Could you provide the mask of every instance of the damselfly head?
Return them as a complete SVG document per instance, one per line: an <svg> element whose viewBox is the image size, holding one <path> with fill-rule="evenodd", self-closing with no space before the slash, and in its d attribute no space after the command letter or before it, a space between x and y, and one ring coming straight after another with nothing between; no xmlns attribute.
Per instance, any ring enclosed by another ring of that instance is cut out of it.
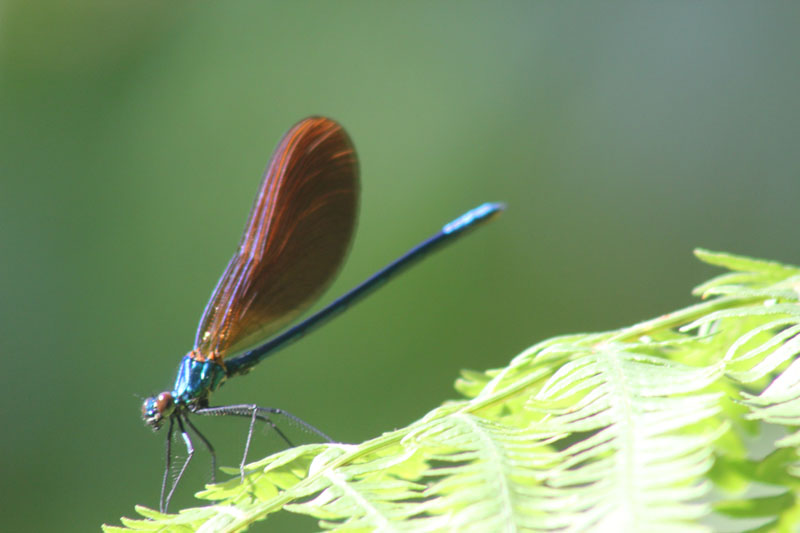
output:
<svg viewBox="0 0 800 533"><path fill-rule="evenodd" d="M168 392L163 392L155 397L150 397L145 400L142 406L142 416L146 424L153 428L154 431L159 430L165 419L170 417L174 413L175 407L175 403L172 394Z"/></svg>

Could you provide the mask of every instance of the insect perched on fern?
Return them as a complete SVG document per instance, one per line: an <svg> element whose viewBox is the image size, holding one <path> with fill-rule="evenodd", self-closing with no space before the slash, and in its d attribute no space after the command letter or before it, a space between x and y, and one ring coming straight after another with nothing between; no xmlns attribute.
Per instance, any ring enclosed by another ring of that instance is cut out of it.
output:
<svg viewBox="0 0 800 533"><path fill-rule="evenodd" d="M472 209L448 223L435 233L317 312L291 327L287 327L311 305L330 283L344 259L355 228L359 190L358 167L355 149L345 130L333 120L323 117L308 117L291 128L279 143L268 165L238 247L219 280L200 320L193 347L181 360L173 388L145 399L141 408L142 420L155 431L166 427L165 467L161 484L160 511L165 511L194 454L193 437L197 437L211 455L213 481L217 457L213 446L192 421L191 415L243 417L251 421L239 474L244 478L244 467L257 420L265 422L291 447L292 443L272 420L281 417L332 443L333 438L284 410L250 403L211 407L210 396L231 378L249 373L264 359L330 320L430 253L454 241L497 216L504 208L504 204L487 202ZM173 433L178 432L186 448L186 457L170 483Z"/></svg>
<svg viewBox="0 0 800 533"><path fill-rule="evenodd" d="M731 531L796 531L800 523L798 460L800 413L800 290L800 268L698 249L699 259L731 270L695 290L705 302L616 331L565 336L540 342L512 359L506 367L484 372L465 371L455 386L466 398L439 406L415 423L358 445L322 444L292 448L246 466L247 478L211 486L197 496L211 503L170 516L138 507L145 520L123 520L129 530L182 531L204 527L216 531L237 531L282 509L319 518L321 527L335 531L498 531L699 532L723 527Z"/></svg>

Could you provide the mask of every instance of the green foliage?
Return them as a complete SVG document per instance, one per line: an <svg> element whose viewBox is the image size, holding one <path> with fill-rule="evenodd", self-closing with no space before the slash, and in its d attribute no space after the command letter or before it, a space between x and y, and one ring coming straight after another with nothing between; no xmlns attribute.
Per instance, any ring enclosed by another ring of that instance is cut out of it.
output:
<svg viewBox="0 0 800 533"><path fill-rule="evenodd" d="M106 526L105 531L239 531L281 509L318 517L322 528L337 531L563 531L706 532L724 518L734 531L795 531L800 522L798 445L800 432L766 438L770 429L800 426L800 313L800 268L698 249L698 258L731 271L696 289L705 302L618 331L560 337L542 342L514 358L507 367L484 373L465 371L455 386L468 399L446 403L409 426L358 445L332 444L303 446L287 450L247 466L247 477L209 486L197 496L214 503L169 515L137 507L144 520L122 519L128 529Z"/></svg>

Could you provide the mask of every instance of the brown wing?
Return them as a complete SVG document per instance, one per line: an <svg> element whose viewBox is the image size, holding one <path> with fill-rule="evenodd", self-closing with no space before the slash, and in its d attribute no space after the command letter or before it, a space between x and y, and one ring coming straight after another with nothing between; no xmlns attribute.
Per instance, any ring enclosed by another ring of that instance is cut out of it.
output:
<svg viewBox="0 0 800 533"><path fill-rule="evenodd" d="M347 252L355 226L358 198L358 169L354 148L346 132L333 120L312 116L295 125L282 139L271 158L237 251L219 281L205 310L197 331L193 356L197 359L219 360L251 346L292 321L308 307L328 285L339 268Z"/></svg>

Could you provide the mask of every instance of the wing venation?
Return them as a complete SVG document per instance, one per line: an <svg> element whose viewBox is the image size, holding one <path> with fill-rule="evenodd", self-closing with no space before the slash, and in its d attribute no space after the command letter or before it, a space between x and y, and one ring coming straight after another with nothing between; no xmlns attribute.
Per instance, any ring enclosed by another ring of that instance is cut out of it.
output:
<svg viewBox="0 0 800 533"><path fill-rule="evenodd" d="M194 356L199 359L221 359L251 346L285 326L310 306L331 281L344 259L354 232L358 199L358 165L353 145L345 131L333 120L313 116L302 121L289 130L277 147L268 166L238 248L219 281L205 310L196 334Z"/></svg>

